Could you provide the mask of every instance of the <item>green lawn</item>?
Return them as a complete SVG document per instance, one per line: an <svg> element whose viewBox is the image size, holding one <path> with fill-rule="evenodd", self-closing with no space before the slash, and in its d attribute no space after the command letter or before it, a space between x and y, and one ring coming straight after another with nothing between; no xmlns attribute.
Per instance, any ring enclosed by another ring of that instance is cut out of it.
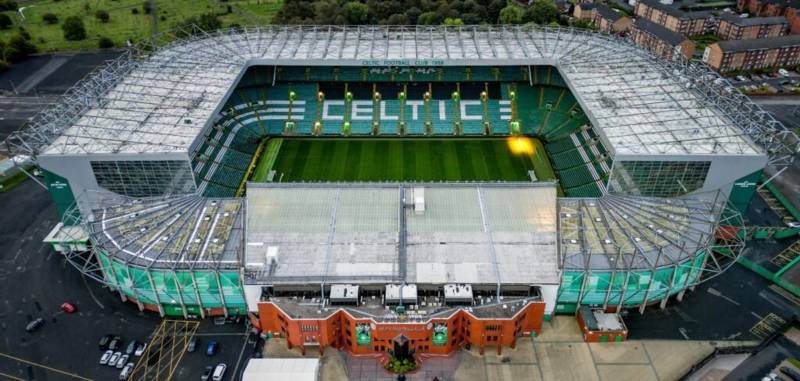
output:
<svg viewBox="0 0 800 381"><path fill-rule="evenodd" d="M144 13L142 7L144 0L33 0L17 2L23 8L24 20L16 11L1 12L10 16L14 23L12 28L0 31L0 40L7 41L21 26L32 35L32 41L42 52L84 49L96 49L100 37L110 37L117 46L125 46L128 39L138 42L149 38L152 28L150 15ZM249 26L269 24L273 16L282 6L282 0L231 0L224 2L213 0L157 0L158 24L159 33L172 30L176 24L189 17L209 13L218 14L224 28L234 24ZM61 27L63 21L70 16L78 16L82 18L87 31L87 39L80 41L65 41ZM43 22L42 17L46 13L55 13L59 19L59 23L51 25ZM99 9L109 12L110 18L109 23L101 23L94 15ZM138 14L131 13L134 8L138 9ZM229 14L227 6L232 7Z"/></svg>
<svg viewBox="0 0 800 381"><path fill-rule="evenodd" d="M528 171L533 169L540 180L555 178L540 142L536 139L532 139L535 147L534 154L515 154L510 151L506 139L438 139L434 138L418 139L353 139L273 138L260 158L251 181L264 181L270 169L276 170L275 181L289 182L302 181L342 181L346 182L367 181L530 181Z"/></svg>

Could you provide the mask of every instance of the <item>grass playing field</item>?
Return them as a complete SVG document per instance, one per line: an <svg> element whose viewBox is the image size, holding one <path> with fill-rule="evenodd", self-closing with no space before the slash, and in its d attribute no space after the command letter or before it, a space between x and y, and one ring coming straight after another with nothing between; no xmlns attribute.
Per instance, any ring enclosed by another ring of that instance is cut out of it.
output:
<svg viewBox="0 0 800 381"><path fill-rule="evenodd" d="M273 138L269 140L259 159L250 181L265 182L271 169L276 171L274 181L288 182L309 181L340 181L347 182L370 181L531 181L527 171L533 170L539 180L555 179L554 173L545 154L541 142L533 138L517 141L512 144L505 138L447 139L428 138L424 139L356 139Z"/></svg>

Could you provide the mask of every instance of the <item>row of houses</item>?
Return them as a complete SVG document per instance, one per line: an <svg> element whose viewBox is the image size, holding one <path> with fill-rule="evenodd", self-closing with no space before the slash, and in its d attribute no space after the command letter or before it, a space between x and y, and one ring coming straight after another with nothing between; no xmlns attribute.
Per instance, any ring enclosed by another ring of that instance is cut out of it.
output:
<svg viewBox="0 0 800 381"><path fill-rule="evenodd" d="M747 10L754 9L760 12L754 17L741 17L735 14L716 16L709 12L685 12L677 8L663 4L656 0L639 0L634 9L634 20L601 3L589 3L579 4L575 7L574 16L580 19L589 20L600 30L607 33L626 34L631 41L652 51L662 57L672 60L681 56L690 60L695 52L695 44L687 37L714 34L723 40L706 47L703 53L703 61L715 69L722 72L784 66L800 65L800 34L790 34L793 29L792 9L794 0L738 0L740 8ZM784 4L782 9L776 3Z"/></svg>

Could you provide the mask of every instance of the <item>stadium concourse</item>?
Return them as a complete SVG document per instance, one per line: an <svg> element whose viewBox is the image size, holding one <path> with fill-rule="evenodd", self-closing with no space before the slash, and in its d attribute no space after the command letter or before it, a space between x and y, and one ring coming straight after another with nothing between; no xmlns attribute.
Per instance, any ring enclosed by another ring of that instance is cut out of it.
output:
<svg viewBox="0 0 800 381"><path fill-rule="evenodd" d="M395 27L391 26L272 26L205 33L161 45L137 47L69 90L62 103L38 115L28 127L5 140L12 153L30 155L39 166L63 220L47 239L77 268L144 309L171 316L247 315L260 330L285 337L290 346L346 349L358 353L406 350L444 354L466 345L493 347L514 346L517 337L540 331L542 322L557 313L572 314L584 306L611 311L661 305L725 270L741 254L745 235L740 212L746 209L765 165L788 166L798 149L798 138L702 64L663 60L616 37L581 30L528 26Z"/></svg>

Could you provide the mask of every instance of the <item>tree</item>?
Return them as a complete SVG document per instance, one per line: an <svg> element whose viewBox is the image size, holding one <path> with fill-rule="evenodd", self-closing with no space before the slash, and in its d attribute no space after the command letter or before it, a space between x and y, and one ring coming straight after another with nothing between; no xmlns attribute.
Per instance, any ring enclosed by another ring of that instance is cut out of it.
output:
<svg viewBox="0 0 800 381"><path fill-rule="evenodd" d="M15 1L7 0L0 0L0 11L16 11L18 7L18 5Z"/></svg>
<svg viewBox="0 0 800 381"><path fill-rule="evenodd" d="M455 26L464 25L464 22L459 18L446 18L443 23L443 25L450 26Z"/></svg>
<svg viewBox="0 0 800 381"><path fill-rule="evenodd" d="M95 12L95 17L103 23L107 23L110 19L110 16L108 12L104 10L99 10Z"/></svg>
<svg viewBox="0 0 800 381"><path fill-rule="evenodd" d="M194 34L198 32L192 27L195 25L204 31L211 32L222 27L222 24L218 17L214 14L203 14L198 17L194 16L185 19L176 25L176 28L178 37L185 37Z"/></svg>
<svg viewBox="0 0 800 381"><path fill-rule="evenodd" d="M441 19L438 13L433 11L431 11L420 14L417 19L417 24L424 25L433 25L440 24L443 19Z"/></svg>
<svg viewBox="0 0 800 381"><path fill-rule="evenodd" d="M10 64L7 62L1 59L0 60L0 73L1 73L8 70L10 68Z"/></svg>
<svg viewBox="0 0 800 381"><path fill-rule="evenodd" d="M9 29L13 23L11 19L8 15L4 14L0 14L0 29Z"/></svg>
<svg viewBox="0 0 800 381"><path fill-rule="evenodd" d="M62 24L62 28L64 35L65 39L71 41L77 41L82 40L86 38L86 32L83 21L80 17L76 16L72 16L65 19L64 23Z"/></svg>
<svg viewBox="0 0 800 381"><path fill-rule="evenodd" d="M98 47L101 49L106 49L114 47L114 43L110 38L106 37L101 37L98 41Z"/></svg>
<svg viewBox="0 0 800 381"><path fill-rule="evenodd" d="M552 0L536 0L527 10L525 13L524 20L528 22L533 22L540 25L547 24L558 20L558 16L559 12L558 9Z"/></svg>
<svg viewBox="0 0 800 381"><path fill-rule="evenodd" d="M576 19L572 22L571 26L575 28L586 29L594 29L594 25L593 24L590 20L584 19Z"/></svg>
<svg viewBox="0 0 800 381"><path fill-rule="evenodd" d="M368 22L369 12L369 7L365 4L355 1L351 1L345 4L345 13L347 20L348 24L357 25L365 24Z"/></svg>
<svg viewBox="0 0 800 381"><path fill-rule="evenodd" d="M3 58L10 63L14 63L22 61L30 55L36 52L36 47L21 34L18 33L11 37L3 49Z"/></svg>
<svg viewBox="0 0 800 381"><path fill-rule="evenodd" d="M142 8L144 13L146 14L150 14L152 11L152 9L151 4L149 0L145 0L143 3Z"/></svg>
<svg viewBox="0 0 800 381"><path fill-rule="evenodd" d="M45 13L42 17L44 23L49 24L54 24L58 23L58 17L56 14L52 13Z"/></svg>
<svg viewBox="0 0 800 381"><path fill-rule="evenodd" d="M518 6L514 4L510 4L501 10L498 19L498 24L521 24L523 21L524 13L523 9Z"/></svg>

